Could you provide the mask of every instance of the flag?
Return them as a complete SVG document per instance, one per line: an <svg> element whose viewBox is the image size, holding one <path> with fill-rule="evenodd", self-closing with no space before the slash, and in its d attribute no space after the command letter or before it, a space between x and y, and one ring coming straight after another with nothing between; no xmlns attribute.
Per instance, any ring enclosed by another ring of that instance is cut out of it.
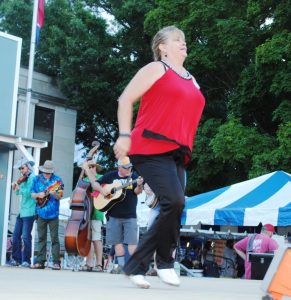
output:
<svg viewBox="0 0 291 300"><path fill-rule="evenodd" d="M44 23L44 8L45 0L38 0L38 11L37 18L36 35L36 45L38 46L40 38L40 31Z"/></svg>

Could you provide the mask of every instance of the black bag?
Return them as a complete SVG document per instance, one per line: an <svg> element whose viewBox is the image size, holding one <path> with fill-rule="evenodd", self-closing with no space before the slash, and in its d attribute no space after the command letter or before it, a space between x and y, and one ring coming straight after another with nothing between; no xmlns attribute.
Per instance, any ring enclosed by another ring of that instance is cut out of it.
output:
<svg viewBox="0 0 291 300"><path fill-rule="evenodd" d="M203 273L204 277L216 277L216 278L220 277L219 267L218 267L217 263L216 263L212 261L205 260L204 262L203 269Z"/></svg>

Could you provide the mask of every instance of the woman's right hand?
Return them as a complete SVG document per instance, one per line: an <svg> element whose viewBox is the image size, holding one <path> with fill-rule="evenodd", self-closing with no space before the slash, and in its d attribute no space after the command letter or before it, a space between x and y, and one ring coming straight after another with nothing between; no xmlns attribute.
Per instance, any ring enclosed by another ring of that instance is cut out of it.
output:
<svg viewBox="0 0 291 300"><path fill-rule="evenodd" d="M126 136L120 136L117 140L113 148L114 150L115 155L116 159L119 159L125 156L126 156L130 149L131 143L131 138Z"/></svg>

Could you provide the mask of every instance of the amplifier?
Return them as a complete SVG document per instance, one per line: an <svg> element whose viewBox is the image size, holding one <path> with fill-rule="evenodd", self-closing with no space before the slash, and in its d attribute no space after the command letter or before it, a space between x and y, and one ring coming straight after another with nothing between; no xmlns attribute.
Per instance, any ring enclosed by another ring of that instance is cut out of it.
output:
<svg viewBox="0 0 291 300"><path fill-rule="evenodd" d="M251 263L251 279L261 280L263 279L265 275L274 256L274 254L272 253L249 253L249 260Z"/></svg>

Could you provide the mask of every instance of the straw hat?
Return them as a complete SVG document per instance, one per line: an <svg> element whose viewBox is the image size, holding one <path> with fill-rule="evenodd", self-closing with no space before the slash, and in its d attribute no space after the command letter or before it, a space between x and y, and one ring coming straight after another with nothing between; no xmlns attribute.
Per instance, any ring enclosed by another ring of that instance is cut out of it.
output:
<svg viewBox="0 0 291 300"><path fill-rule="evenodd" d="M39 170L44 173L54 173L54 166L52 161L50 160L46 160L44 164L41 166L39 166Z"/></svg>

